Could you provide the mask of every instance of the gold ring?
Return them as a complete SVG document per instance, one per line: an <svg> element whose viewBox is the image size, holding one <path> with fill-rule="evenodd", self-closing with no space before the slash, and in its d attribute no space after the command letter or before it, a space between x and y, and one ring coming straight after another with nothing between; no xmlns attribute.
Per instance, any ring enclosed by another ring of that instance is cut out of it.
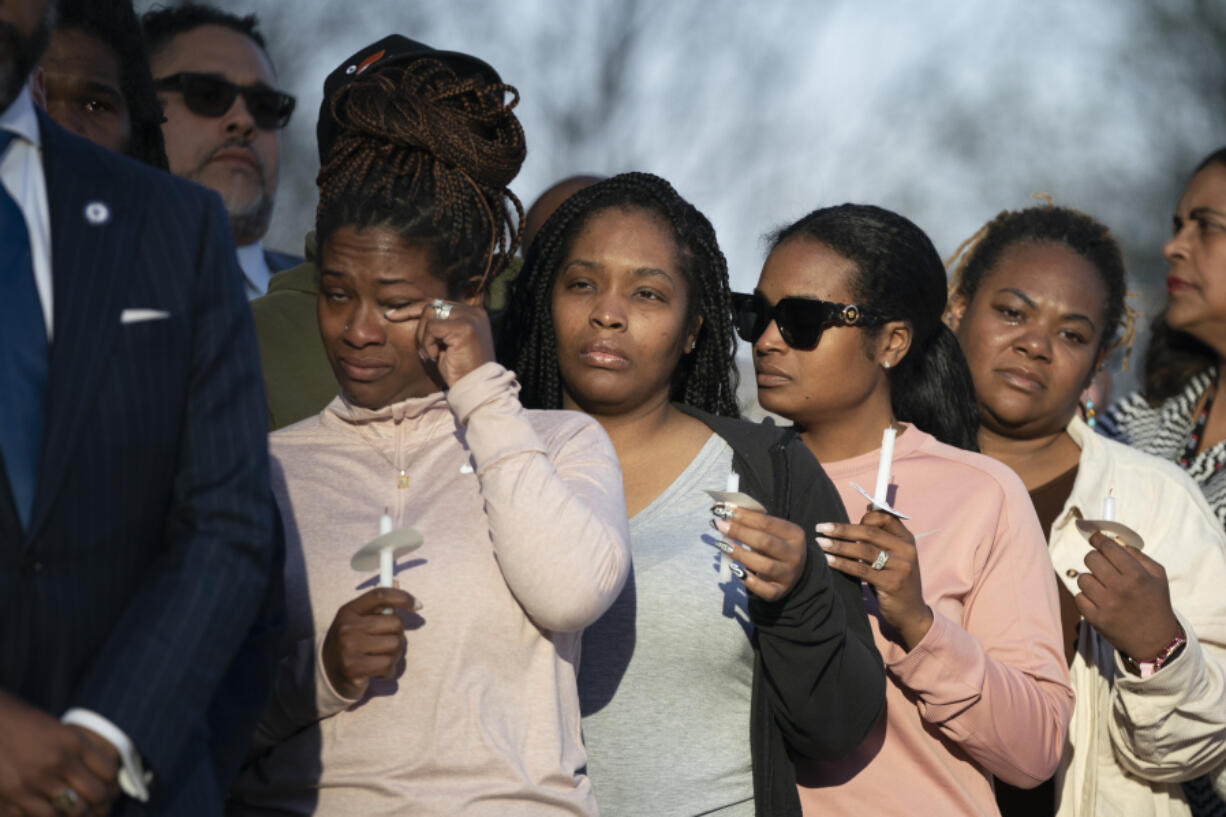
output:
<svg viewBox="0 0 1226 817"><path fill-rule="evenodd" d="M70 787L66 787L50 800L52 806L58 813L66 815L72 815L76 814L80 801L78 794Z"/></svg>

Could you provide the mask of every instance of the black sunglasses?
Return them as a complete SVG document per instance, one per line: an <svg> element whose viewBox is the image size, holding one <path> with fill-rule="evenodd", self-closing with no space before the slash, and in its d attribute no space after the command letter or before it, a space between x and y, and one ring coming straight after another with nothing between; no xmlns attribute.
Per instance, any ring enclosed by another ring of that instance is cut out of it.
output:
<svg viewBox="0 0 1226 817"><path fill-rule="evenodd" d="M287 126L295 106L295 99L289 94L262 86L239 86L215 75L198 73L182 72L154 81L156 90L178 90L183 94L184 102L190 111L200 116L215 118L223 116L230 109L238 95L242 95L246 106L257 126L265 130L281 129Z"/></svg>
<svg viewBox="0 0 1226 817"><path fill-rule="evenodd" d="M736 333L744 340L752 344L760 338L772 321L776 323L782 338L790 347L805 350L816 347L825 328L837 326L857 326L870 327L884 324L889 319L873 308L798 297L784 297L772 306L761 293L750 294L736 293L731 294Z"/></svg>

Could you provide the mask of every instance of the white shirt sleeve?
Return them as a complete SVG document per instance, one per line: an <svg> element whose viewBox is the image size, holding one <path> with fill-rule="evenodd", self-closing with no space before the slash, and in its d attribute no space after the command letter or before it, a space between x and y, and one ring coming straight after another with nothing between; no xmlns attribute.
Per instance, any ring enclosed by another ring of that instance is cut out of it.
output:
<svg viewBox="0 0 1226 817"><path fill-rule="evenodd" d="M145 770L142 760L128 736L108 719L90 710L74 707L64 714L61 720L64 724L75 725L93 731L113 745L119 753L121 761L118 777L120 787L125 794L141 802L147 802L149 798L149 787L152 782L152 772Z"/></svg>

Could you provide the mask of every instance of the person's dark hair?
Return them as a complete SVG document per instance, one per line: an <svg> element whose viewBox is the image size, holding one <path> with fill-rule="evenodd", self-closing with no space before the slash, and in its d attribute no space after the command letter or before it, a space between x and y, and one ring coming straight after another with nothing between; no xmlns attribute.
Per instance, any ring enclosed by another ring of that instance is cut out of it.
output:
<svg viewBox="0 0 1226 817"><path fill-rule="evenodd" d="M516 89L504 84L488 84L476 77L459 78L451 68L434 59L424 58L352 79L337 92L330 109L341 130L317 178L319 197L316 221L317 242L321 248L340 227L394 229L407 244L429 248L433 275L446 282L449 297L475 294L504 269L517 248L523 221L523 207L507 186L517 175L526 153L522 127L512 110L519 101Z"/></svg>
<svg viewBox="0 0 1226 817"><path fill-rule="evenodd" d="M913 337L908 354L888 373L893 413L897 419L908 422L948 444L968 450L978 451L979 414L970 371L955 337L942 320L946 302L946 280L944 266L929 237L915 223L891 211L871 205L845 204L816 210L769 236L771 251L790 240L812 241L826 246L856 266L847 285L856 303L878 310L890 320L902 320L911 324ZM866 329L866 346L882 329Z"/></svg>
<svg viewBox="0 0 1226 817"><path fill-rule="evenodd" d="M148 11L140 18L148 56L152 58L175 37L205 25L219 26L247 36L267 55L266 43L258 28L259 23L255 14L239 16L205 4L186 3L169 7L158 6Z"/></svg>
<svg viewBox="0 0 1226 817"><path fill-rule="evenodd" d="M1165 308L1152 322L1150 340L1144 357L1142 377L1142 394L1148 403L1154 407L1184 390L1193 377L1218 363L1219 357L1215 351L1190 334L1172 329L1166 322ZM1196 166L1188 180L1212 165L1226 167L1226 146L1211 153Z"/></svg>
<svg viewBox="0 0 1226 817"><path fill-rule="evenodd" d="M504 364L515 371L522 387L519 399L529 408L559 409L562 405L562 387L552 315L553 284L578 235L595 214L609 209L642 210L658 218L675 239L678 266L688 285L687 323L700 315L703 321L691 353L684 356L673 375L670 399L721 416L737 417L735 347L727 264L710 221L663 179L647 173L624 173L591 185L572 195L547 219L528 251L524 265L513 286L500 353Z"/></svg>
<svg viewBox="0 0 1226 817"><path fill-rule="evenodd" d="M983 279L994 269L1008 249L1019 244L1059 244L1073 251L1093 266L1107 291L1107 297L1103 307L1103 329L1098 351L1104 355L1122 344L1130 351L1133 332L1133 314L1126 304L1127 287L1124 260L1119 246L1108 227L1083 212L1058 206L1039 206L1016 211L1002 211L962 245L950 260L957 263L951 274L950 294L972 300Z"/></svg>
<svg viewBox="0 0 1226 817"><path fill-rule="evenodd" d="M128 108L131 125L131 133L127 155L163 170L168 168L162 129L162 109L155 92L139 23L130 0L59 0L56 30L76 31L95 38L112 50L119 64L121 92Z"/></svg>

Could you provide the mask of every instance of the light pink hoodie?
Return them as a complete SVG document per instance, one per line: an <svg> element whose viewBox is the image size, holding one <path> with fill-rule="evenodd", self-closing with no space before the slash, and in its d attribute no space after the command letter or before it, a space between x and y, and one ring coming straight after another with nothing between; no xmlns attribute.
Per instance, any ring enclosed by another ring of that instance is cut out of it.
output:
<svg viewBox="0 0 1226 817"><path fill-rule="evenodd" d="M259 728L258 745L272 750L247 769L234 791L243 804L231 813L259 814L273 808L298 815L595 815L596 809L584 765L576 682L582 628L598 618L619 593L629 568L628 530L619 466L608 438L596 421L579 413L526 411L519 404L514 374L491 362L466 375L448 391L369 412L336 399L321 414L271 435L274 488L287 531L287 633L272 705ZM376 534L385 507L399 526L421 531L425 544L398 564L398 584L423 604L409 622L404 670L395 681L375 681L361 701L346 700L331 687L320 667L319 649L338 608L374 585L377 577L350 569L350 555ZM403 468L409 487L398 487Z"/></svg>
<svg viewBox="0 0 1226 817"><path fill-rule="evenodd" d="M913 426L898 437L891 474L894 508L913 517L905 524L916 538L924 598L935 616L928 634L909 653L877 611L876 598L866 590L864 595L875 640L887 667L886 713L868 738L848 758L832 763L801 763L797 772L805 815L996 815L992 775L1018 786L1033 786L1052 776L1059 763L1073 707L1068 668L1063 654L1056 584L1045 539L1026 489L1015 473L995 459L947 446ZM822 464L843 499L849 519L857 523L866 512L867 501L849 485L852 481L872 491L880 453L876 451L848 460Z"/></svg>

